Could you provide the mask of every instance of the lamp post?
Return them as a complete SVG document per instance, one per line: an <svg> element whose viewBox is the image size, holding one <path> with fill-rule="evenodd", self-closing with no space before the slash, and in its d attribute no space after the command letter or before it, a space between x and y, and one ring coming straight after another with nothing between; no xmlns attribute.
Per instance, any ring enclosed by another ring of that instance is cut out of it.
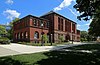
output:
<svg viewBox="0 0 100 65"><path fill-rule="evenodd" d="M42 30L42 34L41 32L42 36L41 41L41 46L43 46L44 45L43 40L43 23L41 24Z"/></svg>
<svg viewBox="0 0 100 65"><path fill-rule="evenodd" d="M73 29L72 31L72 45L73 43Z"/></svg>
<svg viewBox="0 0 100 65"><path fill-rule="evenodd" d="M52 33L51 35L51 46L52 44Z"/></svg>

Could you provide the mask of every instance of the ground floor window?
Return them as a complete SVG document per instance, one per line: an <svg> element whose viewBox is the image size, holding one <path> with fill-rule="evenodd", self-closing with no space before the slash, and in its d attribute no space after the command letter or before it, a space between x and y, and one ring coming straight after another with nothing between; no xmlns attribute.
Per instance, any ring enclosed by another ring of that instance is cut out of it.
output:
<svg viewBox="0 0 100 65"><path fill-rule="evenodd" d="M34 34L34 39L38 39L39 37L39 33L36 31Z"/></svg>
<svg viewBox="0 0 100 65"><path fill-rule="evenodd" d="M28 32L25 32L24 34L24 38L28 38Z"/></svg>

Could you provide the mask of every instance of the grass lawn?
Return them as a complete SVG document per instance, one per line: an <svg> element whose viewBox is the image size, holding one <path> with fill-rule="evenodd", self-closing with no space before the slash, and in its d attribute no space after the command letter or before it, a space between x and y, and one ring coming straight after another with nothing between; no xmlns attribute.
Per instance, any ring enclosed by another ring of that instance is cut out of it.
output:
<svg viewBox="0 0 100 65"><path fill-rule="evenodd" d="M97 50L96 52L90 53L80 52L66 51L52 51L40 53L30 54L22 55L18 55L5 57L1 57L0 60L0 65L100 65L100 44L88 44L79 46L67 48L64 49L80 50Z"/></svg>
<svg viewBox="0 0 100 65"><path fill-rule="evenodd" d="M91 50L89 51L95 50L99 51L100 49L100 44L86 44L84 45L78 46L66 48L66 49L77 50Z"/></svg>

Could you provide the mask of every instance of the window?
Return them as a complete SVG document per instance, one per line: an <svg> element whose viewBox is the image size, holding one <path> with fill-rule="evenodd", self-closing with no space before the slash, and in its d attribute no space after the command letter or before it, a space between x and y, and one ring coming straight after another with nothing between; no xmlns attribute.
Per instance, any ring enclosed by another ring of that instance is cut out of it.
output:
<svg viewBox="0 0 100 65"><path fill-rule="evenodd" d="M75 24L72 24L72 28L74 34L75 32Z"/></svg>
<svg viewBox="0 0 100 65"><path fill-rule="evenodd" d="M17 34L17 39L20 39L20 33Z"/></svg>
<svg viewBox="0 0 100 65"><path fill-rule="evenodd" d="M21 31L20 38L23 39L23 33Z"/></svg>
<svg viewBox="0 0 100 65"><path fill-rule="evenodd" d="M58 16L58 30L60 30L60 18Z"/></svg>
<svg viewBox="0 0 100 65"><path fill-rule="evenodd" d="M46 28L49 28L49 22L46 22Z"/></svg>
<svg viewBox="0 0 100 65"><path fill-rule="evenodd" d="M28 38L28 32L25 32L24 34L24 38Z"/></svg>
<svg viewBox="0 0 100 65"><path fill-rule="evenodd" d="M38 39L39 37L39 33L36 31L34 34L34 39Z"/></svg>
<svg viewBox="0 0 100 65"><path fill-rule="evenodd" d="M67 26L68 28L67 22L66 20L65 23L65 31L67 31Z"/></svg>
<svg viewBox="0 0 100 65"><path fill-rule="evenodd" d="M40 21L40 25L42 28L43 21Z"/></svg>
<svg viewBox="0 0 100 65"><path fill-rule="evenodd" d="M15 32L15 39L17 39L17 34Z"/></svg>
<svg viewBox="0 0 100 65"><path fill-rule="evenodd" d="M38 27L42 25L40 25L40 20L38 20Z"/></svg>
<svg viewBox="0 0 100 65"><path fill-rule="evenodd" d="M61 19L61 31L63 31L63 19Z"/></svg>
<svg viewBox="0 0 100 65"><path fill-rule="evenodd" d="M37 26L37 20L36 19L32 22L34 22L34 26Z"/></svg>

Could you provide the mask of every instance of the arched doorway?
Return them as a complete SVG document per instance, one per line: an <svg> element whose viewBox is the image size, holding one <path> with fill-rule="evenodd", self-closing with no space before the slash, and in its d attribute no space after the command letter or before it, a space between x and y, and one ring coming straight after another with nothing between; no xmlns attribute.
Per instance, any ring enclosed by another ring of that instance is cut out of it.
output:
<svg viewBox="0 0 100 65"><path fill-rule="evenodd" d="M70 39L70 35L68 33L65 37L65 41L69 41Z"/></svg>

